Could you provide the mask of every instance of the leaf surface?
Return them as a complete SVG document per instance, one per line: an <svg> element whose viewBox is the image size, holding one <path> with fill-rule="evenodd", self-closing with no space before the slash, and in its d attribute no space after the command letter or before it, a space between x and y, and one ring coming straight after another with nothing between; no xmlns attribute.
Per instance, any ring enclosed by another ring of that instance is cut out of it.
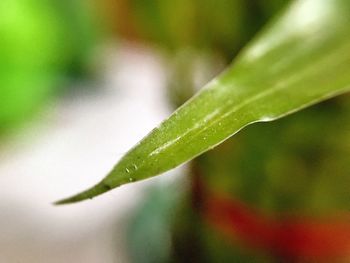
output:
<svg viewBox="0 0 350 263"><path fill-rule="evenodd" d="M188 161L219 144L251 123L270 121L277 119L319 102L350 90L350 0L300 0L294 2L278 17L273 21L245 48L228 69L209 83L192 98L177 110L166 120L126 154L108 175L97 185L81 193L56 203L58 204L71 203L94 197L118 186L152 177L178 166Z"/></svg>

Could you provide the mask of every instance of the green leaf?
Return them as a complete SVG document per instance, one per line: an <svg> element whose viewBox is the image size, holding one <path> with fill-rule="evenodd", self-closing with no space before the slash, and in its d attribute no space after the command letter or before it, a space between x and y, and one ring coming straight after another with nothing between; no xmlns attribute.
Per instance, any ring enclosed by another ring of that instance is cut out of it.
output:
<svg viewBox="0 0 350 263"><path fill-rule="evenodd" d="M305 0L294 2L278 19L274 21L249 45L243 51L228 69L208 84L196 95L176 111L165 121L125 155L109 174L98 184L90 189L70 198L57 202L58 204L71 203L94 197L120 185L152 177L169 170L195 157L219 144L251 123L275 120L311 105L350 90L350 0Z"/></svg>

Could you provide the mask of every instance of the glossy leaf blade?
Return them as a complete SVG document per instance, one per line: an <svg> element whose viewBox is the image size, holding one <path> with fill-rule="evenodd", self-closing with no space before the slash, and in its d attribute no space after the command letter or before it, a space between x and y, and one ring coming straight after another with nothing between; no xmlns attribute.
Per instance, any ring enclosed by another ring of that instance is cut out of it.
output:
<svg viewBox="0 0 350 263"><path fill-rule="evenodd" d="M96 196L121 185L155 176L190 160L220 143L251 123L275 120L311 105L350 90L350 20L350 1L342 0L304 0L294 2L277 20L272 22L240 55L229 69L205 86L200 92L181 107L124 156L107 177L94 187L75 196L58 202L60 204L75 202Z"/></svg>

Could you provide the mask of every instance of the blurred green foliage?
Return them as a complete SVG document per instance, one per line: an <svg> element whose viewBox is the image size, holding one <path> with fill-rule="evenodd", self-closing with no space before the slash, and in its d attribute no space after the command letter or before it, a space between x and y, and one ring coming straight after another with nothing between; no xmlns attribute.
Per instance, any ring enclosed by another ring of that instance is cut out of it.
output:
<svg viewBox="0 0 350 263"><path fill-rule="evenodd" d="M245 42L249 40L267 20L273 14L289 1L279 0L257 0L253 1L237 0L179 0L175 1L167 0L157 0L153 1L141 0L129 0L128 2L132 11L133 23L136 30L141 38L174 51L184 48L188 48L209 49L213 52L218 52L224 54L231 60Z"/></svg>
<svg viewBox="0 0 350 263"><path fill-rule="evenodd" d="M64 0L60 1L46 0L1 0L0 6L0 134L8 130L29 117L39 109L41 105L57 92L61 82L71 73L76 74L82 70L95 43L97 32L93 22L92 1L72 1Z"/></svg>

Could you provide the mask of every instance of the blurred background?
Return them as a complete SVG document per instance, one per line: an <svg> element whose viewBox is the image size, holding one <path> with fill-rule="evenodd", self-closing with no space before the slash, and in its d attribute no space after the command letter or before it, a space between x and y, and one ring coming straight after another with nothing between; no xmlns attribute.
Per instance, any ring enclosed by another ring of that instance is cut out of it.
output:
<svg viewBox="0 0 350 263"><path fill-rule="evenodd" d="M322 134L314 139L315 129L323 129L326 121L334 121L335 127L348 117L344 97L322 105L295 118L289 118L284 122L245 133L187 165L160 177L120 188L93 200L68 206L54 207L52 202L77 192L99 181L123 155L176 107L180 105L204 84L229 64L240 50L268 20L289 3L284 0L156 0L152 1L140 0L2 0L0 4L0 180L2 187L0 194L0 262L190 262L226 262L271 262L270 257L224 241L200 222L198 215L190 208L197 205L193 201L193 182L197 182L198 176L218 191L228 193L269 213L289 211L309 213L312 206L313 214L325 214L335 208L345 209L350 199L341 185L346 185L348 179L341 175L350 169L346 161L327 157L349 152L349 148L330 139L322 142ZM340 171L339 180L331 186L325 174L315 181L315 166L322 167L322 160L331 160L331 172ZM276 140L274 146L266 146L272 133ZM349 142L350 135L344 131L343 142ZM298 174L297 179L291 181L289 174ZM313 160L300 159L301 153Z"/></svg>

